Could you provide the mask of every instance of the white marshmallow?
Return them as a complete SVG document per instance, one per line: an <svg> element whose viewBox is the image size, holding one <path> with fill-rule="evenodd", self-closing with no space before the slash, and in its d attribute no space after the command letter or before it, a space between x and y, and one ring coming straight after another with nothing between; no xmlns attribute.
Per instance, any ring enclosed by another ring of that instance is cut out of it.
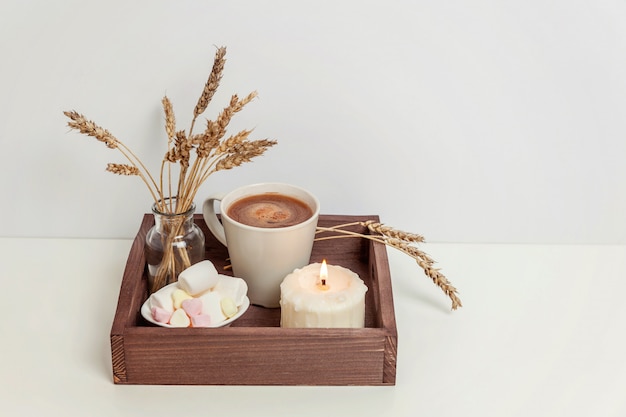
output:
<svg viewBox="0 0 626 417"><path fill-rule="evenodd" d="M248 288L246 283L243 279L224 275L219 275L219 279L212 291L219 293L222 298L231 298L237 306L241 306L246 295Z"/></svg>
<svg viewBox="0 0 626 417"><path fill-rule="evenodd" d="M174 312L174 308L172 300L172 296L173 292L177 289L175 285L164 287L150 295L150 307L158 307L170 313Z"/></svg>
<svg viewBox="0 0 626 417"><path fill-rule="evenodd" d="M199 298L202 302L202 313L211 317L211 323L215 325L225 320L226 320L226 316L223 314L220 303L222 297L221 297L219 293L212 291L204 293Z"/></svg>
<svg viewBox="0 0 626 417"><path fill-rule="evenodd" d="M218 273L215 267L211 261L207 260L195 264L184 270L179 274L178 281L179 287L191 295L196 296L214 287L218 281Z"/></svg>

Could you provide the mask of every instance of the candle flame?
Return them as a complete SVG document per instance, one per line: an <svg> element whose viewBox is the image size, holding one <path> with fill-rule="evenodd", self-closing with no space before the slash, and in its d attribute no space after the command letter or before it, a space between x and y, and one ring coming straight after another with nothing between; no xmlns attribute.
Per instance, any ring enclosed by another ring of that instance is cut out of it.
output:
<svg viewBox="0 0 626 417"><path fill-rule="evenodd" d="M326 260L324 259L321 265L320 270L320 278L323 282L324 284L328 277L328 270Z"/></svg>
<svg viewBox="0 0 626 417"><path fill-rule="evenodd" d="M329 289L329 287L327 283L328 275L328 270L325 258L321 265L320 269L320 273L319 275L320 281L318 284L318 288L321 290L325 291Z"/></svg>

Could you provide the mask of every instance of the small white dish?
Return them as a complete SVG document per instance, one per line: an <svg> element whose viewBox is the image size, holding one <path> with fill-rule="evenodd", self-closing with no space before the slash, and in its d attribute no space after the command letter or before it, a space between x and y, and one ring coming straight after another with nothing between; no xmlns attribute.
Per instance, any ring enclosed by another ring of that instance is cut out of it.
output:
<svg viewBox="0 0 626 417"><path fill-rule="evenodd" d="M216 328L223 327L231 323L240 317L246 312L250 305L250 301L248 297L244 296L243 302L238 308L238 312L233 316L223 321L204 327L205 328ZM142 316L148 321L159 326L169 328L185 328L169 325L171 324L157 322L152 316L151 310L150 299L148 298L143 304L140 311ZM172 283L167 286L177 286L177 283Z"/></svg>

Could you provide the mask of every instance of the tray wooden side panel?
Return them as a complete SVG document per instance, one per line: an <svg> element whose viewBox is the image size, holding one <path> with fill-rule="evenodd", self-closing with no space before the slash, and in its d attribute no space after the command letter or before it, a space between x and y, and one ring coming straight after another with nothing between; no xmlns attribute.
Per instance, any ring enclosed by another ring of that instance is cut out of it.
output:
<svg viewBox="0 0 626 417"><path fill-rule="evenodd" d="M155 222L150 214L146 214L131 249L121 286L116 314L111 331L111 345L114 383L119 384L251 385L394 385L396 372L397 335L387 255L385 245L364 239L335 239L315 242L311 262L317 262L324 258L329 262L349 267L362 277L368 287L366 298L366 327L362 329L280 329L280 310L252 306L243 316L228 327L217 329L165 329L146 322L139 314L140 307L147 297L146 261L143 255L144 235ZM221 272L227 261L227 249L212 237L200 215L195 215L195 221L203 230L207 238L206 255ZM322 215L319 223L322 227L358 221L378 220L378 216L342 216ZM367 233L364 227L356 225L352 230Z"/></svg>
<svg viewBox="0 0 626 417"><path fill-rule="evenodd" d="M385 329L386 333L385 340L383 364L383 384L395 385L396 377L397 345L397 332L390 272L388 266L388 261L386 247L381 244L373 244L369 246L370 253L369 258L369 264L372 282L370 285L375 288L374 294L376 299L373 303L374 307L377 311L376 317L380 319L379 327Z"/></svg>
<svg viewBox="0 0 626 417"><path fill-rule="evenodd" d="M138 296L141 291L142 280L137 278L143 276L145 269L146 262L144 254L145 235L155 222L148 215L144 216L138 232L133 242L125 268L123 276L115 315L111 331L111 342L113 377L115 383L127 383L124 338L125 329L137 321L136 317L141 305L141 301Z"/></svg>
<svg viewBox="0 0 626 417"><path fill-rule="evenodd" d="M338 331L311 332L304 329L260 329L226 328L209 336L197 332L191 333L186 329L165 334L149 334L144 331L132 331L125 336L128 380L138 384L178 384L227 385L383 385L385 336L376 329L356 329L352 332Z"/></svg>

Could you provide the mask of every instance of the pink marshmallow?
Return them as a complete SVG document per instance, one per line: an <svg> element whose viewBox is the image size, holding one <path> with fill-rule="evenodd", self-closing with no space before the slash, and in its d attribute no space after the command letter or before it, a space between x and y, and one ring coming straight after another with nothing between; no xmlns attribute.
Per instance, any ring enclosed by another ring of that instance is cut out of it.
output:
<svg viewBox="0 0 626 417"><path fill-rule="evenodd" d="M211 323L211 319L209 315L204 314L201 314L197 315L191 316L191 319L192 327L210 327Z"/></svg>
<svg viewBox="0 0 626 417"><path fill-rule="evenodd" d="M160 323L168 323L170 319L172 313L162 308L156 306L151 308L152 318L153 316L154 320Z"/></svg>
<svg viewBox="0 0 626 417"><path fill-rule="evenodd" d="M192 299L187 299L182 302L181 306L188 316L192 317L202 314L202 300L195 298L190 298Z"/></svg>

